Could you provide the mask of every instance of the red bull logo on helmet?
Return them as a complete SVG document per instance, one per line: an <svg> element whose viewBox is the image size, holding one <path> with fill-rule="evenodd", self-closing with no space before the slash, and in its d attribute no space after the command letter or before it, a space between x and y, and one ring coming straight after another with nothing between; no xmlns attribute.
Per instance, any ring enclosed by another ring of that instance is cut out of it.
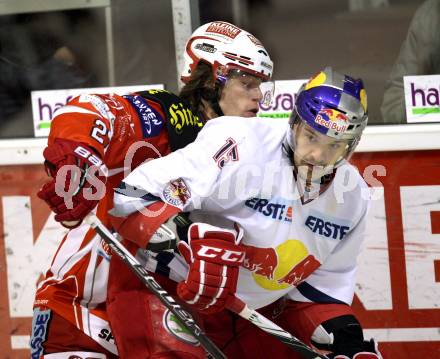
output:
<svg viewBox="0 0 440 359"><path fill-rule="evenodd" d="M341 133L344 133L348 127L349 121L346 115L337 110L333 109L323 109L318 112L315 118L315 123L334 131Z"/></svg>

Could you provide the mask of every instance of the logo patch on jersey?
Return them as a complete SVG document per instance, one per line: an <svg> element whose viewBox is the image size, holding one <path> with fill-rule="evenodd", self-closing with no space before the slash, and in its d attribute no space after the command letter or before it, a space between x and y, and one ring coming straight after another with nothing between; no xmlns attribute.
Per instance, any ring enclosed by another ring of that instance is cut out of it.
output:
<svg viewBox="0 0 440 359"><path fill-rule="evenodd" d="M167 309L163 315L163 325L166 330L175 337L180 340L184 342L195 346L199 346L199 341L183 326L174 314Z"/></svg>
<svg viewBox="0 0 440 359"><path fill-rule="evenodd" d="M167 202L177 207L181 207L186 204L191 195L190 191L183 180L180 178L170 182L165 188L163 192L164 197Z"/></svg>
<svg viewBox="0 0 440 359"><path fill-rule="evenodd" d="M343 220L334 218L330 218L329 216L325 216L315 211L311 211L310 214L305 221L305 226L310 229L314 233L323 236L327 238L332 239L342 240L349 231L350 229L350 224Z"/></svg>
<svg viewBox="0 0 440 359"><path fill-rule="evenodd" d="M150 107L145 99L138 95L126 95L125 97L134 107L140 119L144 138L148 138L158 136L163 126L163 121L162 117L154 108Z"/></svg>
<svg viewBox="0 0 440 359"><path fill-rule="evenodd" d="M39 359L43 352L43 348L42 344L45 342L48 330L48 324L51 317L51 310L40 310L39 308L35 308L33 313L32 330L30 341L31 359Z"/></svg>
<svg viewBox="0 0 440 359"><path fill-rule="evenodd" d="M171 126L175 129L175 133L179 135L183 133L185 127L194 127L199 129L203 127L203 123L200 121L199 117L193 114L192 111L181 103L173 104L169 107L170 121Z"/></svg>
<svg viewBox="0 0 440 359"><path fill-rule="evenodd" d="M276 201L272 200L262 199L254 197L249 199L245 202L245 206L246 206L259 213L265 216L273 219L279 221L292 222L292 206L288 205L286 201L280 200Z"/></svg>
<svg viewBox="0 0 440 359"><path fill-rule="evenodd" d="M241 244L245 251L245 258L243 263L243 267L254 273L252 275L257 284L261 287L268 290L282 290L292 286L296 286L304 280L322 264L310 253L305 245L299 240L288 239L275 248L262 248Z"/></svg>

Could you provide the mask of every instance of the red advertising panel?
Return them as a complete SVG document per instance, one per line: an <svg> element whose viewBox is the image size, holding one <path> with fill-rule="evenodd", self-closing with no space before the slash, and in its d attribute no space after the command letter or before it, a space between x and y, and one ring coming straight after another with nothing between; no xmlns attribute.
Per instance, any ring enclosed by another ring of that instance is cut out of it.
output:
<svg viewBox="0 0 440 359"><path fill-rule="evenodd" d="M361 173L370 173L369 166L375 165L382 166L386 171L386 176L374 176L383 184L386 227L381 231L380 219L373 217L382 214L373 209L379 207L380 199L373 201L372 212L370 218L367 239L379 240L373 236L386 236L385 247L368 244L366 250L362 253L364 266L360 268L357 296L354 301L354 307L362 323L369 333L374 333L381 342L381 348L387 358L440 358L440 174L440 151L416 151L361 153L355 154L353 161L358 167ZM360 296L362 280L369 277L375 277L381 292L376 291L377 297L383 301L374 303L369 295ZM380 252L386 252L388 259L386 263L375 261L373 257L381 257ZM370 268L365 268L365 262L372 264ZM389 280L389 284L379 283ZM374 306L382 308L374 310Z"/></svg>

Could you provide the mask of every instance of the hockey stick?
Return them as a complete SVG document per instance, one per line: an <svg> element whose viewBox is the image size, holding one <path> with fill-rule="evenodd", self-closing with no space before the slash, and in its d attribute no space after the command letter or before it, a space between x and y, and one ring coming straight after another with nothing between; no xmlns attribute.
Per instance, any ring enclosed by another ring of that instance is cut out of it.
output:
<svg viewBox="0 0 440 359"><path fill-rule="evenodd" d="M95 215L90 214L85 218L85 222L89 224L121 259L125 262L138 278L145 284L147 288L155 294L160 300L179 320L201 344L210 355L216 359L227 359L216 345L212 342L195 322L190 313L180 306L157 282L138 261L118 240L102 223Z"/></svg>
<svg viewBox="0 0 440 359"><path fill-rule="evenodd" d="M237 297L235 303L229 309L258 327L262 330L278 339L298 353L305 359L328 359L327 356L318 353L297 338L274 323L261 314L256 311L251 309L243 302L239 299ZM241 309L235 309L239 307Z"/></svg>

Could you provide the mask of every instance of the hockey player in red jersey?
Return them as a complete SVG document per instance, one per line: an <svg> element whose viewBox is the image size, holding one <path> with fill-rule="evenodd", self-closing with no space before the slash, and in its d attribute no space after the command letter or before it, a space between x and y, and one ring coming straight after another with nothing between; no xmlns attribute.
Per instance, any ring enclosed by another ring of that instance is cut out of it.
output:
<svg viewBox="0 0 440 359"><path fill-rule="evenodd" d="M199 347L194 347L166 332L166 328L155 323L148 337L157 335L168 345L164 349L159 341L153 346L147 346L147 352L137 352L138 345L147 345L150 339L132 343L124 334L136 331L138 322L126 322L122 329L130 326L129 332L121 332L118 310L128 306L136 307L136 296L131 299L119 297L116 303L114 295L109 302L113 312L107 309L107 286L111 253L105 243L82 220L93 210L103 223L111 228L108 212L113 203L113 190L127 173L145 160L163 156L193 141L206 121L223 114L250 117L255 116L263 99L270 100L274 85L269 81L272 74L272 62L266 50L255 37L234 25L223 22L213 22L198 28L188 42L185 54L186 64L182 78L185 83L179 97L161 89L130 94L126 96L85 94L77 97L56 112L52 122L48 145L44 151L46 169L51 179L38 191L38 196L45 201L55 213L55 219L71 229L61 242L45 278L38 285L34 308L34 318L30 345L32 358L60 358L79 357L114 358L118 355L127 358L165 357L172 347L171 357L203 357L204 351ZM153 319L156 314L153 309L157 303L152 299L148 309ZM118 272L121 278L130 274L123 266ZM162 238L157 238L159 247ZM136 253L134 245L131 250Z"/></svg>
<svg viewBox="0 0 440 359"><path fill-rule="evenodd" d="M273 90L273 84L269 82L272 71L272 63L265 48L255 37L231 24L220 22L212 22L201 27L194 32L186 45L185 64L181 78L186 85L180 94L196 107L202 105L208 118L213 118L222 115L231 115L245 117L254 117L258 111L260 101L269 101ZM179 326L175 328L176 323L173 317L152 293L145 288L118 257L113 256L111 262L108 293L107 309L120 355L125 358L141 357L146 358L191 358L206 357L203 349ZM166 275L158 276L156 280L172 293L175 291L175 283L168 281L168 274L173 277L174 273L161 264L172 258L170 252L158 252L156 263L161 263L152 270ZM137 235L136 231L146 229L141 227L131 228L130 233L120 232L123 238ZM183 190L177 180L173 185L173 192L184 198ZM126 246L134 253L140 246L129 241L125 241ZM160 232L154 237L166 242L166 233ZM149 238L144 231L140 240ZM119 227L120 223L115 222L115 230ZM170 221L167 226L176 226ZM136 218L131 218L131 222L137 222ZM165 325L154 325L159 322Z"/></svg>
<svg viewBox="0 0 440 359"><path fill-rule="evenodd" d="M382 359L375 342L364 340L362 328L350 306L354 295L356 263L363 241L369 203L369 189L359 173L348 161L360 139L368 120L366 93L362 81L326 68L314 76L299 90L289 124L258 118L245 119L232 116L225 116L208 122L193 143L167 156L141 165L125 178L115 193L114 224L125 239L143 248L148 248L150 238L162 224L171 228L173 217L184 211L191 211L191 223L186 236L179 232L178 253L150 253L147 259L147 268L175 279L178 284L175 292L180 299L199 314L207 334L229 358L300 358L294 351L227 309L237 307L237 297L251 308L260 310L288 331L332 358L343 359ZM145 313L142 319L129 318L133 321L145 320L152 325L157 319ZM353 185L349 191L340 187L348 180Z"/></svg>

